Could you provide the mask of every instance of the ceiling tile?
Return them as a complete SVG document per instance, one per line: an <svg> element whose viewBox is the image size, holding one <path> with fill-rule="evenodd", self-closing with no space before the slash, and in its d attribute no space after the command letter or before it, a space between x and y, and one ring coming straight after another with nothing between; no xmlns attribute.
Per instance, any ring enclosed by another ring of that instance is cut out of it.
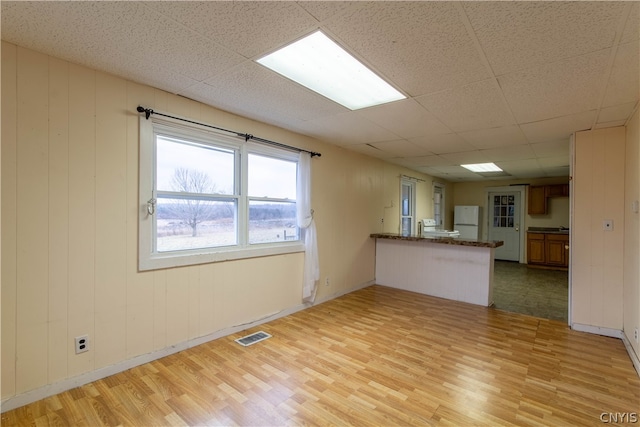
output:
<svg viewBox="0 0 640 427"><path fill-rule="evenodd" d="M303 126L307 128L309 135L340 146L347 146L355 144L363 144L398 140L397 136L387 130L368 120L354 112L349 112L325 117L321 117L304 122Z"/></svg>
<svg viewBox="0 0 640 427"><path fill-rule="evenodd" d="M190 29L201 34L210 40L238 53L247 58L253 58L258 55L267 53L275 47L279 47L299 37L317 25L317 20L294 2L282 1L203 1L197 2L175 1L162 1L158 2L146 2L151 8L180 23Z"/></svg>
<svg viewBox="0 0 640 427"><path fill-rule="evenodd" d="M560 140L540 143L530 144L533 151L538 158L551 157L568 157L570 152L570 143L569 139Z"/></svg>
<svg viewBox="0 0 640 427"><path fill-rule="evenodd" d="M423 147L436 154L452 153L456 152L471 151L475 149L472 145L468 143L457 134L449 133L451 134L414 138L410 139L411 142L419 146Z"/></svg>
<svg viewBox="0 0 640 427"><path fill-rule="evenodd" d="M519 125L527 138L531 143L562 139L567 137L577 131L590 129L595 120L597 110L593 110L567 116Z"/></svg>
<svg viewBox="0 0 640 427"><path fill-rule="evenodd" d="M604 107L633 102L637 102L640 91L640 68L639 70L640 57L639 53L640 47L640 43L637 39L636 41L618 46L613 66L606 90L603 105Z"/></svg>
<svg viewBox="0 0 640 427"><path fill-rule="evenodd" d="M477 130L459 133L459 135L477 149L482 149L493 148L512 145L525 144L528 142L524 134L518 126L512 125L514 126L509 126L496 128Z"/></svg>
<svg viewBox="0 0 640 427"><path fill-rule="evenodd" d="M405 166L420 167L443 166L450 166L454 164L451 161L437 155L430 155L426 156L416 156L408 158L403 159Z"/></svg>
<svg viewBox="0 0 640 427"><path fill-rule="evenodd" d="M640 39L640 3L636 1L632 3L632 7L629 14L627 20L626 25L621 38L620 43L627 43L632 41L636 41Z"/></svg>
<svg viewBox="0 0 640 427"><path fill-rule="evenodd" d="M515 123L494 80L490 79L416 98L419 103L423 105L446 125L454 131L459 132L507 126Z"/></svg>
<svg viewBox="0 0 640 427"><path fill-rule="evenodd" d="M600 90L607 67L610 51L605 50L594 53L538 67L501 76L498 79L507 100L519 124L547 119L594 109L598 107L602 95Z"/></svg>
<svg viewBox="0 0 640 427"><path fill-rule="evenodd" d="M527 178L539 176L543 175L544 173L542 169L538 163L536 159L527 159L523 160L519 160L501 161L496 163L502 170L511 175L516 177Z"/></svg>
<svg viewBox="0 0 640 427"><path fill-rule="evenodd" d="M600 123L604 123L616 121L625 121L630 116L634 109L637 103L635 102L628 102L630 103L616 105L611 107L603 108L599 111L597 122Z"/></svg>
<svg viewBox="0 0 640 427"><path fill-rule="evenodd" d="M489 77L488 71L483 64L472 40L469 36L454 3L450 2L381 2L366 2L366 7L358 8L329 20L325 24L326 28L350 50L395 84L412 96L416 96L468 83Z"/></svg>
<svg viewBox="0 0 640 427"><path fill-rule="evenodd" d="M360 7L365 3L349 1L297 1L298 4L319 21L324 21L336 15L344 13L349 9Z"/></svg>
<svg viewBox="0 0 640 427"><path fill-rule="evenodd" d="M500 75L563 59L577 56L611 47L615 38L617 26L625 10L624 2L464 2L464 9L495 74Z"/></svg>
<svg viewBox="0 0 640 427"><path fill-rule="evenodd" d="M535 158L535 155L531 147L527 144L519 144L521 145L503 146L505 147L486 149L480 150L484 156L488 158L492 162L511 160Z"/></svg>
<svg viewBox="0 0 640 427"><path fill-rule="evenodd" d="M412 138L418 136L447 134L452 131L413 99L406 99L357 111L357 113L387 129L402 138Z"/></svg>
<svg viewBox="0 0 640 427"><path fill-rule="evenodd" d="M624 126L626 122L626 120L622 120L618 121L600 123L597 123L594 127L594 129L598 129L607 128L611 127Z"/></svg>
<svg viewBox="0 0 640 427"><path fill-rule="evenodd" d="M394 156L398 157L419 156L424 156L432 154L429 150L418 146L406 140L399 140L395 141L389 141L372 143L371 145L383 151L394 154Z"/></svg>
<svg viewBox="0 0 640 427"><path fill-rule="evenodd" d="M187 29L182 25L164 16L160 16L158 23L159 29L153 37L153 41L140 45L140 51L135 53L139 58L147 63L147 68L158 67L169 68L176 72L198 81L202 81L240 64L247 59L217 43L213 43L196 32ZM133 53L130 49L126 49L129 53Z"/></svg>
<svg viewBox="0 0 640 427"><path fill-rule="evenodd" d="M367 144L354 144L347 147L345 147L349 150L355 151L364 154L374 157L382 159L389 159L395 157L394 153L390 153L374 147L374 146Z"/></svg>
<svg viewBox="0 0 640 427"><path fill-rule="evenodd" d="M538 163L541 167L545 169L552 168L562 168L569 167L570 161L570 156L568 152L566 155L558 157L545 157L537 159Z"/></svg>
<svg viewBox="0 0 640 427"><path fill-rule="evenodd" d="M452 163L457 165L466 164L484 163L492 161L482 151L478 150L465 152L455 153L450 153L442 154L441 157L452 162Z"/></svg>
<svg viewBox="0 0 640 427"><path fill-rule="evenodd" d="M563 166L559 167L555 167L545 168L544 171L545 175L549 177L566 176L564 177L569 176L570 172L570 167L568 166Z"/></svg>
<svg viewBox="0 0 640 427"><path fill-rule="evenodd" d="M104 56L107 61L121 59L116 57L109 58L117 53L134 56L143 53L145 45L154 43L154 36L157 31L160 16L133 2L120 4L109 2L55 2L2 2L2 39L82 65L95 61L95 56ZM120 64L125 68L126 62Z"/></svg>

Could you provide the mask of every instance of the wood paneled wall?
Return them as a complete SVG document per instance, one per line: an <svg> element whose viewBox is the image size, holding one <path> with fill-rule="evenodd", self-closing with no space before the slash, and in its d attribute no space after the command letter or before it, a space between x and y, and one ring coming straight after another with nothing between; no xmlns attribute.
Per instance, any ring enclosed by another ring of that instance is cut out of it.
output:
<svg viewBox="0 0 640 427"><path fill-rule="evenodd" d="M634 339L634 330L640 326L640 213L634 210L634 203L640 202L640 112L637 108L635 114L626 127L625 174L625 210L624 262L624 288L623 292L624 328L625 333L635 352L636 356L640 359L640 343Z"/></svg>
<svg viewBox="0 0 640 427"><path fill-rule="evenodd" d="M410 171L351 151L221 111L187 99L3 42L2 47L2 249L2 400L7 399L204 336L300 306L303 253L145 272L137 271L138 207L138 114L134 109L140 105L321 152L323 157L314 160L312 196L319 236L321 279L317 298L326 299L374 281L375 244L368 234L379 231L386 201L399 200L399 186L385 186ZM74 354L74 337L89 334L90 352ZM412 173L430 182L430 176Z"/></svg>
<svg viewBox="0 0 640 427"><path fill-rule="evenodd" d="M575 162L573 173L573 199L574 203L571 248L571 278L572 318L570 322L621 331L623 327L624 186L625 150L625 127L616 127L576 133L574 150ZM609 219L614 221L613 231L603 231L603 221Z"/></svg>

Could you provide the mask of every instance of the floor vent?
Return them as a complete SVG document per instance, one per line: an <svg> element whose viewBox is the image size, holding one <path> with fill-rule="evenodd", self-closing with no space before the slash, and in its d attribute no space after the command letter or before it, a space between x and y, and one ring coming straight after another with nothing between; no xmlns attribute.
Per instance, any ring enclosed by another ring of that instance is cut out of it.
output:
<svg viewBox="0 0 640 427"><path fill-rule="evenodd" d="M271 337L271 335L265 332L261 331L249 335L235 340L235 341L244 346L248 346L267 339Z"/></svg>

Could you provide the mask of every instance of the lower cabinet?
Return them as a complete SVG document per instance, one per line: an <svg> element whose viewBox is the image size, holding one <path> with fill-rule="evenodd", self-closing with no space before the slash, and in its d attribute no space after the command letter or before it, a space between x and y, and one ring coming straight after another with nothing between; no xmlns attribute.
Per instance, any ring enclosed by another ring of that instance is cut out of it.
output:
<svg viewBox="0 0 640 427"><path fill-rule="evenodd" d="M533 266L541 266L567 268L569 263L569 236L566 234L540 233L527 233L527 263Z"/></svg>

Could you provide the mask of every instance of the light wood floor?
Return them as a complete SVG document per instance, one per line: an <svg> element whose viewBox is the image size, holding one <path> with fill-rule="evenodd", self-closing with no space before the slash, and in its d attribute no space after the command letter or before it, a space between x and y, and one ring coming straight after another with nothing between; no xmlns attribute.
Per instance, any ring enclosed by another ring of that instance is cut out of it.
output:
<svg viewBox="0 0 640 427"><path fill-rule="evenodd" d="M620 340L572 331L563 323L438 299L379 286L373 286L233 336L226 337L2 414L2 426L21 425L145 425L328 425L389 426L412 425L602 425L600 413L640 413L640 381ZM261 329L274 337L245 348L235 343L233 339Z"/></svg>

